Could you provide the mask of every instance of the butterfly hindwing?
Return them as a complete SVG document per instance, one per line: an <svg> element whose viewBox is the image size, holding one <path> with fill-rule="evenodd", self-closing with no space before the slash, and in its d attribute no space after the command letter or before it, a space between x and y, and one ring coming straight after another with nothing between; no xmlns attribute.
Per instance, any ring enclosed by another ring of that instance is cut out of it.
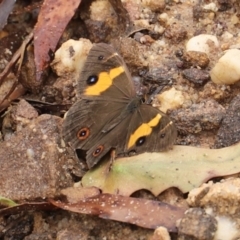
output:
<svg viewBox="0 0 240 240"><path fill-rule="evenodd" d="M137 111L130 113L116 126L110 131L106 134L99 135L95 140L90 148L87 152L87 156L86 158L87 162L90 167L94 166L110 149L115 149L117 154L128 156L134 153L138 154L144 152L164 151L169 149L174 143L177 133L173 123L169 119L165 114L157 109L152 107L148 105L141 105Z"/></svg>
<svg viewBox="0 0 240 240"><path fill-rule="evenodd" d="M145 104L141 104L138 109L132 116L129 124L128 133L125 146L125 152L132 151L138 153L146 152L163 151L167 150L172 147L177 136L177 132L175 127L173 123L168 116L156 108Z"/></svg>

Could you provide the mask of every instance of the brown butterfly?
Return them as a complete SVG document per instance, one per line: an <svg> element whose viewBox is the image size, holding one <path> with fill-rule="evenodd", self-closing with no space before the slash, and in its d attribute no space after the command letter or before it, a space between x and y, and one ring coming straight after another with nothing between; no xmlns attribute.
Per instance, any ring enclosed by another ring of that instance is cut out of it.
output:
<svg viewBox="0 0 240 240"><path fill-rule="evenodd" d="M90 51L78 81L77 92L81 99L76 102L70 109L67 114L63 124L63 139L75 149L80 149L86 151L86 161L89 168L93 167L107 153L112 149L116 149L116 154L127 155L135 153L162 151L169 149L173 144L176 138L177 132L172 121L162 112L158 109L144 103L140 97L136 95L131 76L123 60L110 44L94 44Z"/></svg>

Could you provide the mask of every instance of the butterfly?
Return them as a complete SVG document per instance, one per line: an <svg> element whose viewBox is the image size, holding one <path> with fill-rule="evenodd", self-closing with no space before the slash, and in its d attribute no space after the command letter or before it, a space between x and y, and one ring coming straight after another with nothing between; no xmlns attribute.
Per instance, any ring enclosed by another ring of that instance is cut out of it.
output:
<svg viewBox="0 0 240 240"><path fill-rule="evenodd" d="M111 45L101 43L94 44L89 53L77 83L77 94L81 97L68 111L63 123L63 139L67 143L74 149L80 149L86 151L86 162L89 169L96 165L110 150L115 149L116 155L122 155L127 156L144 152L156 152L168 150L173 145L177 135L177 131L174 124L166 114L148 104L144 103L141 97L137 96L129 71L120 55L114 49Z"/></svg>

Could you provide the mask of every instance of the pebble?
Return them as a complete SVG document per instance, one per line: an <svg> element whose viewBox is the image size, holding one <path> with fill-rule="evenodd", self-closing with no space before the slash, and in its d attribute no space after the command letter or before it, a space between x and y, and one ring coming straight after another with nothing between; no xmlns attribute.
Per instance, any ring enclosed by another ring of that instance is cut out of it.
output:
<svg viewBox="0 0 240 240"><path fill-rule="evenodd" d="M172 111L170 116L171 118L176 124L177 129L183 132L186 132L195 134L201 132L205 130L210 131L208 130L218 129L224 116L225 116L225 109L217 102L213 100L209 99L196 104L192 104L190 107L186 108L182 108L175 110Z"/></svg>
<svg viewBox="0 0 240 240"><path fill-rule="evenodd" d="M181 236L180 239L197 239L212 240L214 236L217 229L217 222L215 218L205 212L203 209L199 208L191 208L186 212L184 217L180 220L178 228L179 234Z"/></svg>
<svg viewBox="0 0 240 240"><path fill-rule="evenodd" d="M227 51L226 52L218 61L211 71L210 74L212 81L217 84L226 84L228 85L233 84L240 80L240 70L239 66L240 58L240 50L236 49L231 49Z"/></svg>
<svg viewBox="0 0 240 240"><path fill-rule="evenodd" d="M218 9L215 3L212 2L212 3L207 4L203 6L203 9L206 10L214 12L217 12L218 10Z"/></svg>
<svg viewBox="0 0 240 240"><path fill-rule="evenodd" d="M76 72L77 76L80 72L84 64L87 57L89 51L92 46L91 42L87 39L81 39L79 40L79 41L71 39L62 44L62 46L56 51L54 60L53 61L51 65L51 66L58 76L60 76L71 73L72 72Z"/></svg>
<svg viewBox="0 0 240 240"><path fill-rule="evenodd" d="M183 70L182 74L184 78L185 78L196 85L200 86L205 84L210 78L208 71L195 68L190 68L192 69L187 69Z"/></svg>
<svg viewBox="0 0 240 240"><path fill-rule="evenodd" d="M238 94L230 103L228 107L225 115L222 121L216 137L215 146L213 147L217 148L221 148L229 146L234 144L240 141L240 114L239 116L240 108L240 94Z"/></svg>
<svg viewBox="0 0 240 240"><path fill-rule="evenodd" d="M227 239L231 240L235 239L239 239L240 235L239 230L239 219L238 215L239 211L239 200L240 194L239 190L240 186L240 179L229 178L213 184L212 180L207 183L205 183L201 186L190 191L188 197L187 201L190 206L199 207L208 214L215 218L217 221L217 228L215 232L214 238L209 238L211 239ZM201 219L198 224L199 226L195 230L197 231L192 231L197 239L208 239L208 238L202 238L205 236L197 237L200 231L201 227L201 223L204 224L204 219ZM205 219L205 228L210 230L209 228L212 221ZM192 222L189 227L185 224L184 232L186 232L189 228L194 230L192 226L194 222ZM215 231L210 231L213 233Z"/></svg>
<svg viewBox="0 0 240 240"><path fill-rule="evenodd" d="M166 5L165 0L142 0L142 2L143 6L148 7L151 11L155 12L156 11L163 11Z"/></svg>
<svg viewBox="0 0 240 240"><path fill-rule="evenodd" d="M153 236L148 240L171 240L170 236L167 229L166 228L161 226L162 227L157 227L159 228L155 229Z"/></svg>
<svg viewBox="0 0 240 240"><path fill-rule="evenodd" d="M219 47L219 43L217 38L216 37L216 36L205 34L200 34L200 35L190 38L186 45L186 51L196 51L203 52L207 54L211 53L210 52L210 42L211 42L216 46L214 47Z"/></svg>
<svg viewBox="0 0 240 240"><path fill-rule="evenodd" d="M195 51L187 51L189 52L185 52L181 58L181 59L183 63L183 67L187 67L186 68L193 66L196 67L205 68L207 67L209 63L209 59L207 54L203 52Z"/></svg>
<svg viewBox="0 0 240 240"><path fill-rule="evenodd" d="M156 96L158 100L161 104L160 110L164 112L165 112L169 109L175 109L181 106L184 102L185 97L183 96L182 92L177 90L174 87Z"/></svg>
<svg viewBox="0 0 240 240"><path fill-rule="evenodd" d="M93 1L90 7L90 18L95 21L104 21L108 18L112 17L113 11L112 7L109 1L105 0L96 0L98 1Z"/></svg>

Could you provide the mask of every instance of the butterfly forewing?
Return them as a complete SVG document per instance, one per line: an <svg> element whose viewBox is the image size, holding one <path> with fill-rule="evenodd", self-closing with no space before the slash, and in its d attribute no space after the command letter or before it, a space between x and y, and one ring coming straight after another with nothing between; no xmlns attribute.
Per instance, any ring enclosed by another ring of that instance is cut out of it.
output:
<svg viewBox="0 0 240 240"><path fill-rule="evenodd" d="M121 103L115 103L107 101L103 101L99 100L98 102L91 100L87 100L83 99L78 101L71 107L66 116L65 120L63 124L63 137L65 142L69 143L73 148L87 150L91 148L104 134L102 130L112 121L118 117L119 113L125 104Z"/></svg>
<svg viewBox="0 0 240 240"><path fill-rule="evenodd" d="M98 99L96 98L104 99L112 101L128 101L133 97L135 97L135 93L134 88L132 81L129 81L130 75L127 68L122 59L116 51L110 46L106 44L95 44L90 51L85 64L78 83L78 92L82 98L91 99Z"/></svg>

